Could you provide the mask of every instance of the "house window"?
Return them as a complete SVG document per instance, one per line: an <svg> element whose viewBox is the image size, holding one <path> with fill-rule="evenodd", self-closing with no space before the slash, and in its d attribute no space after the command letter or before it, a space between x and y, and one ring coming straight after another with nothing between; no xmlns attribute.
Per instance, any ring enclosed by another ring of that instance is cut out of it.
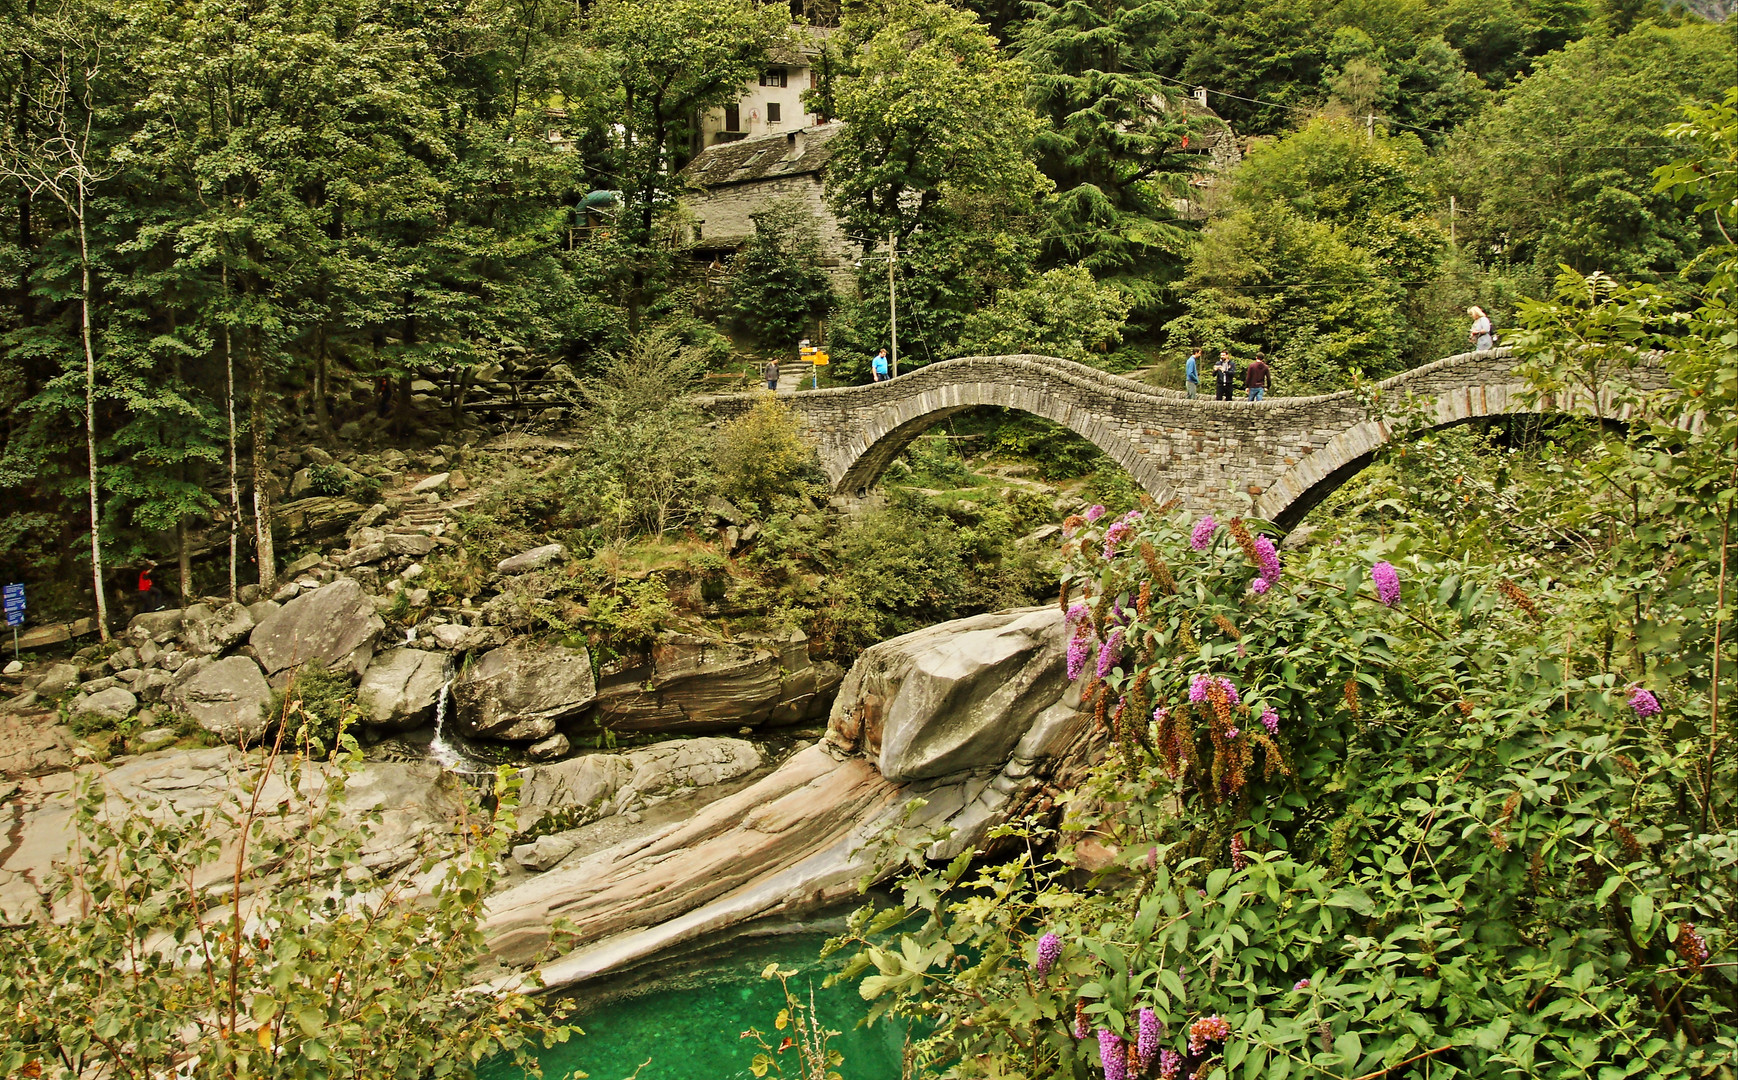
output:
<svg viewBox="0 0 1738 1080"><path fill-rule="evenodd" d="M740 106L733 104L725 107L725 130L732 132L741 131Z"/></svg>
<svg viewBox="0 0 1738 1080"><path fill-rule="evenodd" d="M785 68L771 68L762 73L760 77L760 85L764 87L771 87L784 88L787 84L787 74Z"/></svg>
<svg viewBox="0 0 1738 1080"><path fill-rule="evenodd" d="M769 124L781 123L781 107L780 103L774 102L769 102L766 107L767 109L767 120Z"/></svg>

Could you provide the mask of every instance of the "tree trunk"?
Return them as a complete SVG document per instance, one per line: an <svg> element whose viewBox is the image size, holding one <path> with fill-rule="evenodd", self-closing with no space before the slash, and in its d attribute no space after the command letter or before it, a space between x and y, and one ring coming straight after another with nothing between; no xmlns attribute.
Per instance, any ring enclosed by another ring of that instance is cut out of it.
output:
<svg viewBox="0 0 1738 1080"><path fill-rule="evenodd" d="M251 462L258 573L258 582L263 592L268 596L275 590L275 558L271 525L269 449L265 441L266 415L266 391L263 361L257 342L251 333L244 337L250 386L250 403Z"/></svg>
<svg viewBox="0 0 1738 1080"><path fill-rule="evenodd" d="M229 557L229 595L232 602L238 598L238 584L239 526L241 507L237 462L237 440L235 398L235 369L232 350L231 331L227 320L228 308L227 266L221 271L225 301L225 320L222 331L226 381L228 472L230 502Z"/></svg>
<svg viewBox="0 0 1738 1080"><path fill-rule="evenodd" d="M186 520L184 518L177 522L178 554L179 588L183 607L189 602L194 593L189 535Z"/></svg>
<svg viewBox="0 0 1738 1080"><path fill-rule="evenodd" d="M89 486L90 534L97 626L101 642L106 644L110 639L108 624L107 600L100 543L100 503L98 465L95 431L95 367L90 308L91 280L85 213L85 193L81 182L77 196L81 267L81 329L85 360L85 417Z"/></svg>
<svg viewBox="0 0 1738 1080"><path fill-rule="evenodd" d="M314 395L313 410L316 424L322 438L330 445L336 445L336 440L327 406L328 380L328 344L327 329L323 321L316 331L315 363L313 391Z"/></svg>

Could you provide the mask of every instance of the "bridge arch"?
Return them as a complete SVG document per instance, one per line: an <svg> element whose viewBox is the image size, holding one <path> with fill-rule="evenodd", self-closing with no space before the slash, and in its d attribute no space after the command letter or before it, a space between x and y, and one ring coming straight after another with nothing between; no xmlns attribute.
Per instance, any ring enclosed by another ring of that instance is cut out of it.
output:
<svg viewBox="0 0 1738 1080"><path fill-rule="evenodd" d="M1285 473L1255 501L1254 514L1289 531L1325 498L1372 462L1378 450L1393 438L1393 428L1387 417L1377 416L1353 424ZM1434 414L1421 426L1425 430L1438 430L1478 420L1526 414L1589 417L1626 423L1633 416L1633 406L1619 401L1610 390L1601 391L1596 398L1577 390L1535 397L1527 385L1513 380L1455 387L1432 393ZM1409 377L1429 369L1423 368L1387 379L1382 388L1405 393Z"/></svg>
<svg viewBox="0 0 1738 1080"><path fill-rule="evenodd" d="M1108 392L1151 396L1154 388L1058 358L1031 356L964 358L926 366L902 377L903 391L898 400L867 415L849 437L823 449L823 462L837 491L850 493L867 489L918 436L942 420L973 408L988 406L1010 408L1054 421L1094 445L1124 469L1143 489L1157 497L1168 497L1169 486L1160 470L1113 414L1090 399Z"/></svg>

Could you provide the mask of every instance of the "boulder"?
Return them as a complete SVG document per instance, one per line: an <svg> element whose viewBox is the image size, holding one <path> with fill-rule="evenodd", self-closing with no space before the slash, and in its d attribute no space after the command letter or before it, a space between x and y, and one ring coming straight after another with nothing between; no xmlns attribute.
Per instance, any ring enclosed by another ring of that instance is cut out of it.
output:
<svg viewBox="0 0 1738 1080"><path fill-rule="evenodd" d="M416 483L411 489L411 494L421 494L438 492L446 487L450 479L450 474L446 472L441 472L430 476Z"/></svg>
<svg viewBox="0 0 1738 1080"><path fill-rule="evenodd" d="M255 623L247 608L235 601L213 610L202 604L187 608L183 614L183 641L188 650L196 654L217 655L243 639L253 630Z"/></svg>
<svg viewBox="0 0 1738 1080"><path fill-rule="evenodd" d="M565 552L561 544L550 544L535 548L500 561L497 566L497 572L504 575L516 575L538 570L553 564L560 560Z"/></svg>
<svg viewBox="0 0 1738 1080"><path fill-rule="evenodd" d="M75 702L71 712L75 714L90 714L113 720L121 720L131 715L137 707L138 701L133 693L118 686L112 686L87 696L83 696Z"/></svg>
<svg viewBox="0 0 1738 1080"><path fill-rule="evenodd" d="M166 697L174 706L192 718L203 729L228 741L255 742L264 734L271 720L272 691L258 665L245 656L232 656L202 666L191 678L179 682Z"/></svg>
<svg viewBox="0 0 1738 1080"><path fill-rule="evenodd" d="M153 702L161 700L166 692L174 683L174 676L165 671L153 668L144 671L130 688L142 701Z"/></svg>
<svg viewBox="0 0 1738 1080"><path fill-rule="evenodd" d="M883 776L895 782L930 778L1003 764L1043 710L1061 697L1068 687L1065 662L1067 638L1063 612L1052 606L988 614L931 627L877 644L865 651L845 678L830 718L828 738L843 749L858 749L876 761Z"/></svg>
<svg viewBox="0 0 1738 1080"><path fill-rule="evenodd" d="M358 674L367 666L384 623L375 612L371 600L358 583L345 577L294 598L253 629L249 642L267 676L315 660L323 661L328 667Z"/></svg>
<svg viewBox="0 0 1738 1080"><path fill-rule="evenodd" d="M128 624L129 634L136 639L149 640L159 644L165 643L173 638L180 632L182 625L182 613L179 609L142 613L133 617Z"/></svg>
<svg viewBox="0 0 1738 1080"><path fill-rule="evenodd" d="M247 606L247 612L256 625L281 608L281 603L271 600L262 600Z"/></svg>
<svg viewBox="0 0 1738 1080"><path fill-rule="evenodd" d="M59 663L49 666L36 680L32 688L42 697L51 698L70 690L80 681L80 671L75 665L67 663Z"/></svg>
<svg viewBox="0 0 1738 1080"><path fill-rule="evenodd" d="M441 688L446 680L446 656L436 653L408 648L395 648L375 656L362 676L357 698L365 719L371 723L394 730L411 730L433 719Z"/></svg>
<svg viewBox="0 0 1738 1080"><path fill-rule="evenodd" d="M21 632L16 640L18 649L23 650L43 648L69 641L74 636L69 626L64 624L52 624L45 626L39 626Z"/></svg>
<svg viewBox="0 0 1738 1080"><path fill-rule="evenodd" d="M287 565L282 572L285 577L293 578L319 566L324 558L317 552L313 552L302 557Z"/></svg>
<svg viewBox="0 0 1738 1080"><path fill-rule="evenodd" d="M565 734L559 732L528 747L525 754L533 761L550 761L566 757L571 751L571 742Z"/></svg>
<svg viewBox="0 0 1738 1080"><path fill-rule="evenodd" d="M661 743L621 753L589 753L552 764L531 767L522 771L521 818L530 821L555 808L565 809L574 824L660 801L690 789L708 787L738 778L760 767L762 758L753 744L737 738L703 737Z"/></svg>
<svg viewBox="0 0 1738 1080"><path fill-rule="evenodd" d="M486 652L452 687L459 729L464 735L516 741L540 741L555 733L557 722L577 715L594 701L596 688L588 651L557 646L540 647L527 642L517 642Z"/></svg>
<svg viewBox="0 0 1738 1080"><path fill-rule="evenodd" d="M428 555L435 548L435 541L426 534L403 534L395 533L387 535L385 543L391 554L418 557Z"/></svg>
<svg viewBox="0 0 1738 1080"><path fill-rule="evenodd" d="M385 542L376 542L362 545L350 551L339 560L341 566L348 569L380 561L388 557L391 553Z"/></svg>

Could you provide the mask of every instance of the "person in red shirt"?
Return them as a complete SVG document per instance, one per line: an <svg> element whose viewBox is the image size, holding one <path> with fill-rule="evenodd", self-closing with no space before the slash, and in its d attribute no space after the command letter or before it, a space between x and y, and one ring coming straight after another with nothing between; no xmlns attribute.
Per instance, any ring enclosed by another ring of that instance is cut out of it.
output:
<svg viewBox="0 0 1738 1080"><path fill-rule="evenodd" d="M1245 373L1245 379L1249 402L1260 401L1264 398L1270 375L1270 370L1265 360L1264 354L1257 354L1256 358L1250 363Z"/></svg>
<svg viewBox="0 0 1738 1080"><path fill-rule="evenodd" d="M138 573L137 586L139 610L145 612L161 610L165 605L165 595L156 585L153 575L155 563L145 563Z"/></svg>

